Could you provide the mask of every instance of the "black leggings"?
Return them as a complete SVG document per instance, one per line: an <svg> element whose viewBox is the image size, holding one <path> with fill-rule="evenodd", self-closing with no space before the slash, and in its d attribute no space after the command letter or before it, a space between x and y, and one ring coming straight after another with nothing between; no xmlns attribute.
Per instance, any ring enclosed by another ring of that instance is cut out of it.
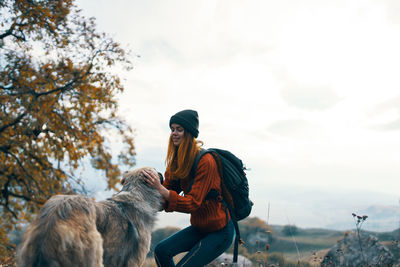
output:
<svg viewBox="0 0 400 267"><path fill-rule="evenodd" d="M162 267L179 266L189 266L187 267L203 266L211 262L228 249L232 243L235 232L233 223L230 221L223 229L209 233L203 233L190 226L180 231L160 242L155 249L155 258L157 265ZM175 266L175 264L172 258L180 253L188 251L188 252Z"/></svg>

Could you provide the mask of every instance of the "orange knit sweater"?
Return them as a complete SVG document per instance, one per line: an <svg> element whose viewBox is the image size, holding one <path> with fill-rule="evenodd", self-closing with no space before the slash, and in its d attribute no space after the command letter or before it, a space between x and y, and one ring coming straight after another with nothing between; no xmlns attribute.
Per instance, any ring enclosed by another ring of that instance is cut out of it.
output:
<svg viewBox="0 0 400 267"><path fill-rule="evenodd" d="M165 175L165 180L163 185L170 190L170 199L165 208L166 213L176 211L191 214L190 223L193 226L204 232L210 232L222 229L227 223L229 219L226 212L228 212L223 204L219 201L215 199L205 200L205 198L210 189L217 189L221 194L221 187L220 176L218 172L218 168L216 162L211 154L205 154L201 159L198 165L192 187L189 193L186 193L190 182L193 177L189 177L186 179L180 180L180 188L174 188L174 181L169 179L167 173ZM184 196L178 195L182 190L185 194Z"/></svg>

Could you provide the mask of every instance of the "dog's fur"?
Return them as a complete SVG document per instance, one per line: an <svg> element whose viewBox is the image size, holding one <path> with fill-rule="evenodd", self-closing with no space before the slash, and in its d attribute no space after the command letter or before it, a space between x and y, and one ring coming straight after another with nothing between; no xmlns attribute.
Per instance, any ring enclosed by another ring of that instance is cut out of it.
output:
<svg viewBox="0 0 400 267"><path fill-rule="evenodd" d="M119 193L104 201L96 202L86 197L78 195L62 195L54 196L45 203L34 221L25 232L23 241L17 252L17 263L19 267L38 266L85 266L89 267L110 266L114 267L123 266L142 266L150 246L151 232L156 218L156 214L161 206L161 195L143 180L142 168L125 173L123 177L124 184L122 189Z"/></svg>

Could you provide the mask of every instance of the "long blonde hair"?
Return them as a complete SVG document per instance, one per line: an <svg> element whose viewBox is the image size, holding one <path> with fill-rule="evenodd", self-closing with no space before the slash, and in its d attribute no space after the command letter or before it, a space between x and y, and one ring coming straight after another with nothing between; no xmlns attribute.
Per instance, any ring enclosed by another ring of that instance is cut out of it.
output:
<svg viewBox="0 0 400 267"><path fill-rule="evenodd" d="M177 148L173 143L170 135L167 154L166 161L166 171L169 178L174 180L179 179L183 179L187 178L190 174L191 169L196 157L200 151L201 147L203 144L202 142L197 140L189 133L185 129L183 140Z"/></svg>

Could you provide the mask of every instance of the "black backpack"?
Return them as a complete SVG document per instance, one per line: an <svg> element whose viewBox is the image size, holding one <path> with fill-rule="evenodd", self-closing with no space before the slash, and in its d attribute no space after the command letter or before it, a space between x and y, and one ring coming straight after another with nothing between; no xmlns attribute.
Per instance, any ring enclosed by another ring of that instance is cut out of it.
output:
<svg viewBox="0 0 400 267"><path fill-rule="evenodd" d="M233 223L234 223L236 234L234 246L234 255L233 262L236 263L238 256L238 244L243 242L240 237L238 222L239 221L249 216L253 205L253 203L249 198L249 186L245 171L246 169L243 164L242 161L229 151L215 148L206 149L202 149L196 158L192 168L192 177L195 177L198 164L203 155L210 153L214 158L217 163L221 180L222 197L217 190L213 189L207 194L206 199L219 199L229 209ZM194 178L190 183L186 194L190 191L194 181Z"/></svg>

